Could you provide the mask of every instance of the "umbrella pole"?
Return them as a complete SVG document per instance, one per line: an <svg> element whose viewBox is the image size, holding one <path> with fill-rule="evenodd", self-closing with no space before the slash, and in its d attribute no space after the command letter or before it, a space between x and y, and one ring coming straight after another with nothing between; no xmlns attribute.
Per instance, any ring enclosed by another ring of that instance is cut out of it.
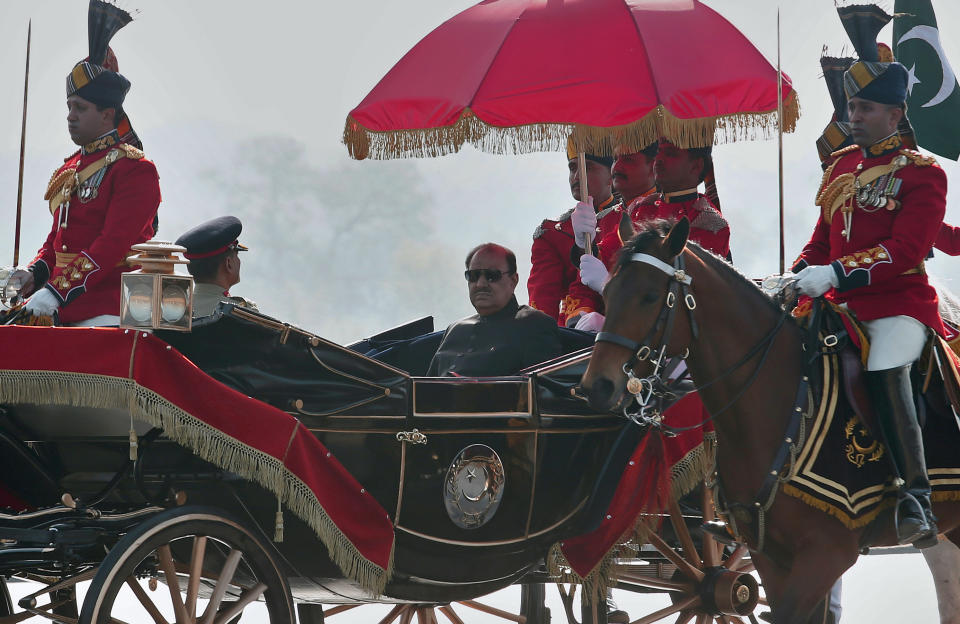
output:
<svg viewBox="0 0 960 624"><path fill-rule="evenodd" d="M580 202L588 202L589 192L586 171L586 163L585 152L578 152L578 173L580 185ZM593 236L589 233L585 233L584 238L584 252L592 256L592 242Z"/></svg>
<svg viewBox="0 0 960 624"><path fill-rule="evenodd" d="M784 108L782 88L783 78L780 56L781 47L780 42L780 13L778 6L777 17L777 92L778 128L778 166L779 188L779 274L783 275L785 271L784 212L783 156L783 120Z"/></svg>

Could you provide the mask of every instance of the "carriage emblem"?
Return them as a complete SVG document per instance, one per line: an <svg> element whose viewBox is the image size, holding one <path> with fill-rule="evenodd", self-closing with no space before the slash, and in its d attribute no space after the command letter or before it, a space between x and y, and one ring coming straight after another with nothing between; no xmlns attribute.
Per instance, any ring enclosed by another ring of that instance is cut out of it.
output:
<svg viewBox="0 0 960 624"><path fill-rule="evenodd" d="M492 519L502 499L505 482L505 476L502 463L496 452L488 446L477 444L463 449L457 456L448 469L444 483L444 503L448 514L454 524L463 529L475 529L481 527Z"/></svg>

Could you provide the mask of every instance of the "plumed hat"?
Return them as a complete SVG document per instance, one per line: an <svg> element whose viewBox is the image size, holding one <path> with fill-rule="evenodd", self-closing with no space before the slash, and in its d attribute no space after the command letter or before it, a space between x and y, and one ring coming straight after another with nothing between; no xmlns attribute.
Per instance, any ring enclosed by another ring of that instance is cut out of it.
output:
<svg viewBox="0 0 960 624"><path fill-rule="evenodd" d="M837 8L842 23L860 59L851 65L844 74L843 81L844 94L848 98L857 97L885 104L900 104L905 102L907 93L907 72L903 65L892 61L890 57L880 59L881 48L877 46L876 38L880 30L889 22L892 17L875 5L855 5Z"/></svg>
<svg viewBox="0 0 960 624"><path fill-rule="evenodd" d="M109 48L109 43L115 33L132 20L129 13L103 0L90 0L88 11L88 57L76 64L67 77L67 96L76 95L99 106L120 109L130 86L129 80L119 73L116 57Z"/></svg>

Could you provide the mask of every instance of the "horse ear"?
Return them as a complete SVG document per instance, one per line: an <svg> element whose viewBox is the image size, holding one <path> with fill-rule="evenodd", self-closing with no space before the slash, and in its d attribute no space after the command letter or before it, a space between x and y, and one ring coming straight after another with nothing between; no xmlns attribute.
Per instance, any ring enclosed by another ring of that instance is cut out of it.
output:
<svg viewBox="0 0 960 624"><path fill-rule="evenodd" d="M631 239L636 233L634 229L632 220L627 210L623 210L618 228L618 232L622 243L625 243Z"/></svg>
<svg viewBox="0 0 960 624"><path fill-rule="evenodd" d="M668 254L668 258L673 258L679 255L683 251L688 239L690 228L690 222L686 217L682 217L671 229L662 243L662 247Z"/></svg>

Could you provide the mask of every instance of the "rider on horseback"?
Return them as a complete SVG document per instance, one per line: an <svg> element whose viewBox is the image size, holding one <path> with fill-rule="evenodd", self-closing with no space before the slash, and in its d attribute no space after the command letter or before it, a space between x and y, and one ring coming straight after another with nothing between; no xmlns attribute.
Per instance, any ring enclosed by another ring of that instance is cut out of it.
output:
<svg viewBox="0 0 960 624"><path fill-rule="evenodd" d="M792 270L797 273L797 290L814 298L835 289L832 298L852 310L863 324L870 340L866 380L899 481L896 521L899 542L931 546L936 540L937 530L930 503L930 488L910 373L913 362L919 358L931 329L943 336L943 326L937 310L937 294L928 282L923 263L937 236L945 212L946 176L933 159L903 148L896 127L906 112L907 71L902 64L858 61L843 75L853 139L857 144L832 153L816 200L822 211L813 235Z"/></svg>

